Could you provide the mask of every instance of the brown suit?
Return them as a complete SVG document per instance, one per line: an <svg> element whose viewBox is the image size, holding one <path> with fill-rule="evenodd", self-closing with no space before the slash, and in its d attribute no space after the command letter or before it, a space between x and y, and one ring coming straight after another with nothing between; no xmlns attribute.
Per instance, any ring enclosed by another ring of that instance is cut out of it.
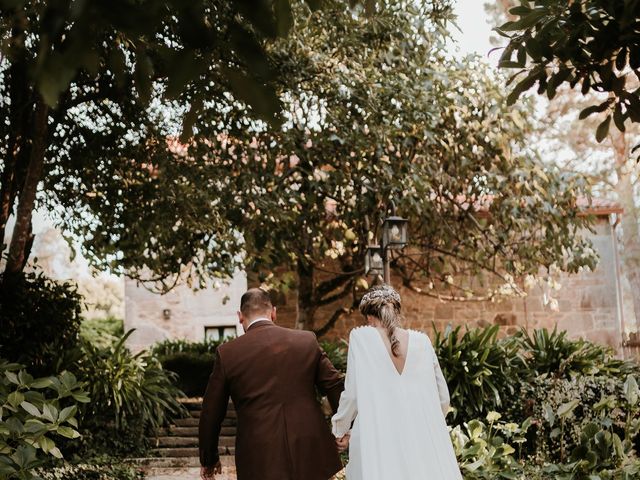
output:
<svg viewBox="0 0 640 480"><path fill-rule="evenodd" d="M200 461L203 466L213 466L218 460L218 439L230 395L237 413L236 464L238 480L327 480L342 468L334 440L316 398L316 387L327 396L335 412L343 386L342 378L319 346L313 333L283 328L265 320L251 326L246 334L219 347L216 362L205 394L199 427Z"/></svg>

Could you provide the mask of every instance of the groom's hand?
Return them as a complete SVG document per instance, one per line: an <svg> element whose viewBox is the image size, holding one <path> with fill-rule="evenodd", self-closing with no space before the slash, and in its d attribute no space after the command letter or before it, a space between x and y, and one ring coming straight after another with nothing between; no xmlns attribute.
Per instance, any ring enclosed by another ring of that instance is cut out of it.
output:
<svg viewBox="0 0 640 480"><path fill-rule="evenodd" d="M200 476L201 480L214 480L216 474L222 474L222 466L219 460L216 465L208 467L201 467Z"/></svg>
<svg viewBox="0 0 640 480"><path fill-rule="evenodd" d="M346 433L342 438L336 439L336 444L339 452L341 453L347 450L347 449L349 445L350 437L350 433Z"/></svg>

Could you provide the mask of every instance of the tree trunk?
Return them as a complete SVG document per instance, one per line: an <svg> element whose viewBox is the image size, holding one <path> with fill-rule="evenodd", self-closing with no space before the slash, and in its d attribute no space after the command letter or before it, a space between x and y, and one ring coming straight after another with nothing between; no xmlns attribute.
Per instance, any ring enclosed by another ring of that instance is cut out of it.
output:
<svg viewBox="0 0 640 480"><path fill-rule="evenodd" d="M27 75L27 64L26 51L23 47L25 40L25 35L20 18L16 16L15 26L12 30L11 48L16 48L17 54L8 71L8 76L10 103L10 112L9 116L10 128L5 161L0 182L0 254L5 250L4 242L7 223L12 211L18 191L18 172L28 152L25 132L29 132L29 114L32 110L29 107L30 90Z"/></svg>
<svg viewBox="0 0 640 480"><path fill-rule="evenodd" d="M633 170L632 159L630 159L629 143L624 134L617 132L612 132L612 142L615 154L617 181L615 188L620 203L624 210L621 217L622 237L622 258L624 273L631 285L635 318L635 329L640 328L640 295L636 292L640 292L640 234L639 230L640 220L640 213L635 203L634 194L634 187L632 177Z"/></svg>
<svg viewBox="0 0 640 480"><path fill-rule="evenodd" d="M38 184L42 176L46 148L47 134L48 108L40 97L36 105L33 123L33 132L31 144L30 158L24 182L20 193L16 216L16 222L14 227L5 271L9 273L21 272L27 260L27 247L32 243L32 215L34 208Z"/></svg>
<svg viewBox="0 0 640 480"><path fill-rule="evenodd" d="M297 303L297 313L296 328L303 330L312 330L314 323L314 316L317 308L314 304L313 298L314 294L313 279L313 267L308 265L304 264L302 260L298 260L297 270L298 276Z"/></svg>

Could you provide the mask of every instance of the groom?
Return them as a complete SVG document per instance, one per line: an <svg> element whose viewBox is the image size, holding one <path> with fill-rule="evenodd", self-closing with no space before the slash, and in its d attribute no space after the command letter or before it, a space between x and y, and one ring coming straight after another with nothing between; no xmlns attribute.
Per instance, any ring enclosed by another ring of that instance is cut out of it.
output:
<svg viewBox="0 0 640 480"><path fill-rule="evenodd" d="M276 312L266 291L254 287L242 296L238 316L246 334L232 341L219 346L214 367L204 398L199 427L201 479L210 480L222 471L218 451L218 440L229 398L233 400L237 413L236 464L238 480L327 480L342 468L334 440L316 399L316 387L329 398L332 408L336 412L343 385L341 377L319 346L314 333L283 328L275 325Z"/></svg>

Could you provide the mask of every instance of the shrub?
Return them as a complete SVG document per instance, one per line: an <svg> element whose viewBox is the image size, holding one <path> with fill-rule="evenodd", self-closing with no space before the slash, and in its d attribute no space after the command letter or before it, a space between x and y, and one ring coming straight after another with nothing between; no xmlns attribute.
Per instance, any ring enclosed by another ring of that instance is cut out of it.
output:
<svg viewBox="0 0 640 480"><path fill-rule="evenodd" d="M152 349L152 353L160 358L178 353L189 353L202 355L207 354L214 355L216 352L219 345L225 341L207 339L200 342L195 342L179 339L177 340L167 340L155 344Z"/></svg>
<svg viewBox="0 0 640 480"><path fill-rule="evenodd" d="M464 475L465 479L481 479L492 480L499 477L508 478L516 478L516 474L522 472L522 466L514 456L515 453L521 459L521 446L525 441L526 432L530 426L530 422L526 422L521 426L514 423L505 423L499 422L501 416L496 412L489 412L486 417L488 425L479 420L473 420L462 426L455 427L451 432L451 437L458 462Z"/></svg>
<svg viewBox="0 0 640 480"><path fill-rule="evenodd" d="M461 335L461 326L455 329L447 328L444 333L436 332L434 340L434 348L450 390L451 404L454 410L453 420L460 423L483 416L493 410L500 410L507 398L513 396L517 389L524 364L517 342L512 339L497 340L498 325L486 328L467 330Z"/></svg>
<svg viewBox="0 0 640 480"><path fill-rule="evenodd" d="M523 389L516 405L524 405L523 409L517 411L511 418L531 415L535 426L527 448L531 453L554 462L562 462L567 459L565 454L578 446L585 426L592 423L598 424L603 421L610 424L611 432L628 438L629 442L637 441L637 431L630 427L640 424L640 411L629 400L633 395L629 390L636 380L632 375L624 382L616 377L600 376L577 376L571 379L559 379L544 375L536 378L531 384L523 384ZM570 422L564 421L570 416Z"/></svg>
<svg viewBox="0 0 640 480"><path fill-rule="evenodd" d="M177 375L176 386L190 397L203 396L213 367L218 346L226 340L220 341L207 339L201 342L193 342L185 340L166 340L157 344L153 347L152 352L157 355L164 368L173 372Z"/></svg>
<svg viewBox="0 0 640 480"><path fill-rule="evenodd" d="M87 341L100 348L105 348L116 343L124 334L124 323L122 319L110 317L100 318L86 319L82 321L80 329L81 336Z"/></svg>
<svg viewBox="0 0 640 480"><path fill-rule="evenodd" d="M76 345L81 321L82 298L78 293L75 286L69 283L61 283L48 279L41 274L31 273L19 273L3 277L0 291L0 343L3 357L11 361L27 365L31 373L37 375L45 375L56 373L60 366L55 360L59 358L60 353Z"/></svg>
<svg viewBox="0 0 640 480"><path fill-rule="evenodd" d="M134 355L126 348L125 343L132 331L130 331L114 345L101 349L85 341L82 344L83 355L77 365L79 378L86 382L92 401L82 412L83 428L87 433L86 449L94 449L116 455L131 454L131 447L143 452L145 445L145 434L168 422L172 417L184 415L184 409L177 399L184 395L175 385L174 374L163 369L156 357L146 352L141 352Z"/></svg>
<svg viewBox="0 0 640 480"><path fill-rule="evenodd" d="M321 341L320 345L336 369L346 374L347 362L347 357L348 343L343 340L337 342Z"/></svg>
<svg viewBox="0 0 640 480"><path fill-rule="evenodd" d="M516 334L515 339L519 344L526 361L526 366L530 376L547 374L567 378L581 374L593 375L598 373L616 376L623 378L637 370L637 365L631 362L615 359L613 353L610 348L581 339L569 340L566 331L558 332L556 328L551 332L546 329L535 330L530 334L524 328Z"/></svg>
<svg viewBox="0 0 640 480"><path fill-rule="evenodd" d="M550 431L549 437L557 440L557 450L560 456L559 463L552 464L543 470L559 478L570 478L578 480L590 480L596 478L617 478L628 479L637 478L640 473L640 462L634 454L633 441L640 430L639 414L640 410L639 401L640 393L635 377L629 376L623 386L623 395L619 398L603 395L601 400L593 406L594 420L580 422L579 433L569 437L570 445L565 434L568 427L577 423L575 412L580 403L580 399L574 399L560 406L557 410L546 406L545 411L545 420Z"/></svg>
<svg viewBox="0 0 640 480"><path fill-rule="evenodd" d="M48 458L62 458L62 454L56 443L61 438L75 439L79 437L76 415L79 403L87 403L89 399L72 373L64 371L60 375L35 379L20 365L0 360L0 477L25 479L38 478L33 474L33 469L44 463Z"/></svg>
<svg viewBox="0 0 640 480"><path fill-rule="evenodd" d="M208 381L214 366L215 358L214 354L201 354L189 352L180 352L161 357L161 361L163 368L176 374L175 383L177 387L188 397L200 397L204 395Z"/></svg>
<svg viewBox="0 0 640 480"><path fill-rule="evenodd" d="M119 463L111 464L66 464L61 466L39 470L38 473L42 480L140 480L144 479L144 475L141 470L131 465Z"/></svg>

